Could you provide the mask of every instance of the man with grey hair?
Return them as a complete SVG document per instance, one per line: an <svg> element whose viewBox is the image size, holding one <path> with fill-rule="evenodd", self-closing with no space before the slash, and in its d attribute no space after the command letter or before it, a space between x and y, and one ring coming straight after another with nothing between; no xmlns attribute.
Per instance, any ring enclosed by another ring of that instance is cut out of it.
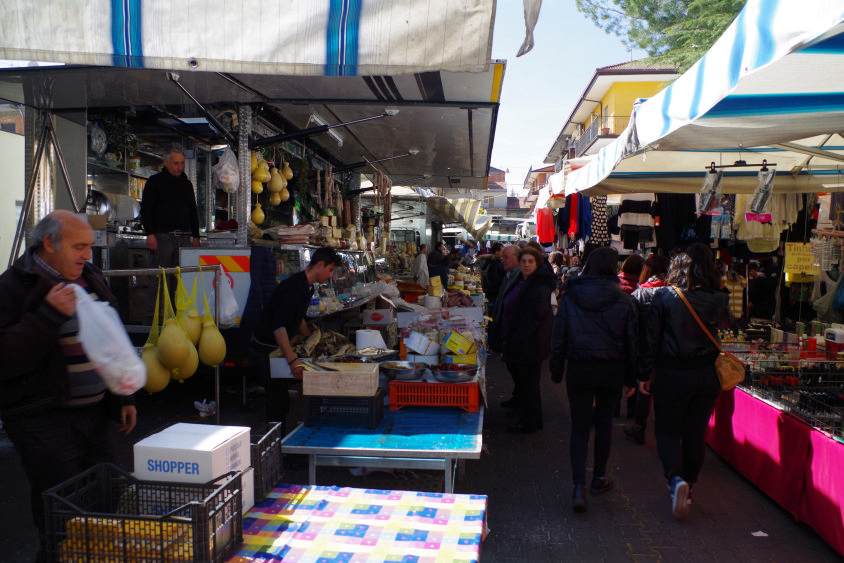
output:
<svg viewBox="0 0 844 563"><path fill-rule="evenodd" d="M518 281L520 279L519 258L520 247L516 245L508 245L501 250L501 262L505 273L496 300L492 309L492 324L500 323L503 309L503 298ZM508 408L517 408L519 400L516 394L514 384L514 392L511 398L501 402L501 406ZM490 349L497 353L501 353L501 342L495 342L491 337L490 342ZM490 326L489 334L493 334L493 326ZM514 373L507 366L512 378Z"/></svg>
<svg viewBox="0 0 844 563"><path fill-rule="evenodd" d="M92 298L107 301L113 306L117 304L98 268L89 262L95 235L87 220L68 211L54 211L37 224L31 234L32 245L0 278L0 357L4 360L0 374L0 410L6 432L19 455L30 485L33 518L44 541L45 523L41 493L99 462L114 461L110 451L108 420L113 419L121 432L129 433L135 425L136 413L133 397L120 397L110 393L79 343L74 284L82 287Z"/></svg>
<svg viewBox="0 0 844 563"><path fill-rule="evenodd" d="M185 149L178 145L174 145L167 148L164 154L164 170L150 177L144 187L141 204L141 217L144 230L147 236L146 247L153 252L152 267L174 267L179 265L179 248L189 246L200 247L198 214L193 185L184 173L185 163ZM157 278L153 278L150 289L148 315L151 321L157 290Z"/></svg>

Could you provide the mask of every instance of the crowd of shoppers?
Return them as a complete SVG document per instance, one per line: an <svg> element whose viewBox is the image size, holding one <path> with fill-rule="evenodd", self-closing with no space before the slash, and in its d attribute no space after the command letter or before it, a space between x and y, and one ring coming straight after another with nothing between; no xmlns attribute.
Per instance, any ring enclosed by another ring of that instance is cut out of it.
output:
<svg viewBox="0 0 844 563"><path fill-rule="evenodd" d="M564 383L571 412L570 457L572 476L572 508L577 512L587 511L587 493L600 494L613 490L614 482L607 472L612 440L612 415L626 387L633 423L622 430L639 444L645 443L645 432L653 404L656 444L670 492L672 513L677 520L686 517L704 459L706 426L721 392L714 365L718 352L681 298L681 292L713 334L733 323L726 292L720 288L719 272L709 247L696 242L674 257L630 255L620 267L617 251L604 246L591 251L581 271L563 253L552 253L548 260L532 245L505 247L500 254L505 272L490 330L490 349L501 354L514 380L513 396L500 404L520 416L508 431L532 434L543 428L542 403L539 387L542 360L550 357L549 367L553 381ZM594 429L592 478L587 482L587 463L592 425ZM551 312L551 294L557 292L557 314ZM517 251L519 268L512 264Z"/></svg>

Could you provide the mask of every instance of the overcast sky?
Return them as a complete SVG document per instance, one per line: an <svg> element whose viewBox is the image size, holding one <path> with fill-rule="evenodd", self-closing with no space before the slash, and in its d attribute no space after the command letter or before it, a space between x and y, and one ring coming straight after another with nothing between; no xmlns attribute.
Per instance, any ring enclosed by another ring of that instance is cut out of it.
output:
<svg viewBox="0 0 844 563"><path fill-rule="evenodd" d="M507 175L508 186L521 187L529 169L542 167L545 157L596 69L631 60L631 55L618 39L597 28L578 11L573 0L544 0L535 31L533 50L517 59L516 54L524 39L523 0L498 0L492 51L492 58L507 60L491 162L491 166L511 172ZM646 53L638 50L633 52L633 58L642 58Z"/></svg>

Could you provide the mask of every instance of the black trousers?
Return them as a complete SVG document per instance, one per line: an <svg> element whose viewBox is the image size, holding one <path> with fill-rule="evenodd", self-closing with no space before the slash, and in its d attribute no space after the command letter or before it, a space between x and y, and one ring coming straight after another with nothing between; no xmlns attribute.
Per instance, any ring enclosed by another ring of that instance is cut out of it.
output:
<svg viewBox="0 0 844 563"><path fill-rule="evenodd" d="M529 427L542 426L543 422L540 382L542 362L524 363L507 362L506 364L513 378L515 387L514 392L514 397L518 397L519 402L517 408L520 415L520 424Z"/></svg>
<svg viewBox="0 0 844 563"><path fill-rule="evenodd" d="M289 384L290 379L271 378L271 374L268 354L251 348L248 355L249 366L260 376L265 392L266 422L282 422L282 435L286 434L287 428L286 419L290 409Z"/></svg>
<svg viewBox="0 0 844 563"><path fill-rule="evenodd" d="M151 267L156 268L162 267L166 268L180 266L180 247L191 247L191 236L177 235L169 233L155 233L157 248L153 253ZM159 291L159 276L152 276L150 280L147 313L148 321L152 321L155 310L156 297ZM168 292L175 311L175 295L177 284L176 275L167 275ZM159 311L164 312L163 295L159 304ZM159 323L164 320L160 318Z"/></svg>
<svg viewBox="0 0 844 563"><path fill-rule="evenodd" d="M5 429L19 455L30 485L33 520L43 539L45 528L45 519L42 493L99 463L115 461L109 445L108 430L109 421L104 404L78 408L56 408L40 413L29 415L23 418L4 421Z"/></svg>
<svg viewBox="0 0 844 563"><path fill-rule="evenodd" d="M663 370L657 369L652 391L654 397L655 431L659 455L663 465L665 476L670 480L674 475L678 475L691 484L696 482L704 461L706 448L705 439L706 428L721 392L719 381L713 366L698 369L678 370Z"/></svg>
<svg viewBox="0 0 844 563"><path fill-rule="evenodd" d="M611 447L613 412L623 385L623 374L619 372L612 372L597 370L590 363L580 363L569 361L566 373L566 384L571 416L570 458L574 485L586 485L586 468L591 425L595 424L594 459L593 476L604 478Z"/></svg>

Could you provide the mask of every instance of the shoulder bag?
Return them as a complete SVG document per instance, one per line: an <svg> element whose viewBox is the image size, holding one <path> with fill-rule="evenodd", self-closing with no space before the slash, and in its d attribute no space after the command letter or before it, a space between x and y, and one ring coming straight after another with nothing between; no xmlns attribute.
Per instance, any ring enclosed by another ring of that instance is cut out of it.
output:
<svg viewBox="0 0 844 563"><path fill-rule="evenodd" d="M723 350L720 344L708 329L680 289L672 286L683 301L701 328L707 335L719 351L719 355L716 360L715 367L721 386L722 390L729 390L745 380L745 365L733 355Z"/></svg>

